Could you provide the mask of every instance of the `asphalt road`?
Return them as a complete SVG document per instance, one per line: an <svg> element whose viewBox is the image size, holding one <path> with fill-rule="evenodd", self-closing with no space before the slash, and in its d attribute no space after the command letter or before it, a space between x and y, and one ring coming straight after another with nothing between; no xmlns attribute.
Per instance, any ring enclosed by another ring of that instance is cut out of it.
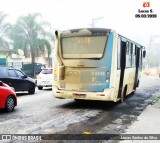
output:
<svg viewBox="0 0 160 143"><path fill-rule="evenodd" d="M6 113L2 110L0 110L0 134L26 134L52 134L59 133L82 134L87 131L93 134L98 133L112 134L116 134L123 133L125 130L137 117L146 107L147 105L152 103L159 95L160 89L160 78L156 77L143 77L141 81L140 86L134 94L128 95L123 103L87 101L83 102L76 102L70 99L57 99L52 97L52 90L50 89L38 90L37 88L35 95L29 95L26 93L18 93L18 105L13 113Z"/></svg>

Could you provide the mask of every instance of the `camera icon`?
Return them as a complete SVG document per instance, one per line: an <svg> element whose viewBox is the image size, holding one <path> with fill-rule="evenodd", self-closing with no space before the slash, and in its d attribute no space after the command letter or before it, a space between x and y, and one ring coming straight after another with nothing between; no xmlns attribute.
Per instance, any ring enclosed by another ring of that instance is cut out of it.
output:
<svg viewBox="0 0 160 143"><path fill-rule="evenodd" d="M143 2L143 7L145 8L146 7L150 7L150 2Z"/></svg>

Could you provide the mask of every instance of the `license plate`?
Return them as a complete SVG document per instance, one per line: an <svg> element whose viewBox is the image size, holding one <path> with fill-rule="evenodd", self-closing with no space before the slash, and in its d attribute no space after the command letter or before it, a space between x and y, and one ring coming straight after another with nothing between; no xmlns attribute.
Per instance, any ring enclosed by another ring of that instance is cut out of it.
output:
<svg viewBox="0 0 160 143"><path fill-rule="evenodd" d="M86 94L80 94L74 93L73 96L73 98L85 98L86 96Z"/></svg>

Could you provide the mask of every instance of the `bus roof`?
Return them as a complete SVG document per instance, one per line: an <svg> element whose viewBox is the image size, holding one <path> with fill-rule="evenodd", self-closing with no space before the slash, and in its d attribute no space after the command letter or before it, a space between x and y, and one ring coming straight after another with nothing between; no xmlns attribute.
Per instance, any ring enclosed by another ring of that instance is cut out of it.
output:
<svg viewBox="0 0 160 143"><path fill-rule="evenodd" d="M92 36L96 35L95 36L99 34L100 35L106 35L107 33L107 36L110 32L110 29L100 28L81 28L79 29L72 29L64 31L61 32L61 36L64 37L68 36L66 37L78 36L83 36L84 35L89 36L93 35Z"/></svg>
<svg viewBox="0 0 160 143"><path fill-rule="evenodd" d="M132 40L130 40L130 39L123 36L119 34L117 34L123 38L127 39L126 40L135 44L138 45L138 48L143 48L145 47L136 42Z"/></svg>
<svg viewBox="0 0 160 143"><path fill-rule="evenodd" d="M123 38L127 40L125 41L129 41L137 45L138 45L139 48L141 48L145 47L133 41L128 38L127 38L124 36L123 36L114 30L113 29L101 28L80 28L78 29L71 29L60 32L61 36L61 37L65 37L80 36L84 36L82 35L88 36L92 36L90 35L95 36L99 35L98 34L102 36L105 35L109 35L109 34L111 31L117 34Z"/></svg>
<svg viewBox="0 0 160 143"><path fill-rule="evenodd" d="M117 34L119 36L123 38L127 41L131 42L139 46L138 48L145 48L145 47L138 43L132 40L131 40L128 38L120 34L116 31L112 29L111 28L111 32L113 32Z"/></svg>

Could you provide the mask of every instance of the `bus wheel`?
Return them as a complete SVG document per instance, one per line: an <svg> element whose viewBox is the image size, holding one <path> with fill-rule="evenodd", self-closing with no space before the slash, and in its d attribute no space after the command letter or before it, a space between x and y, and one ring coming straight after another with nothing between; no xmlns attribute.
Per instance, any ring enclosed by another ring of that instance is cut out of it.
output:
<svg viewBox="0 0 160 143"><path fill-rule="evenodd" d="M137 87L139 87L139 79L137 82Z"/></svg>
<svg viewBox="0 0 160 143"><path fill-rule="evenodd" d="M126 85L125 87L122 94L121 93L121 98L120 102L122 103L123 102L125 97L126 97L127 87Z"/></svg>
<svg viewBox="0 0 160 143"><path fill-rule="evenodd" d="M74 99L75 102L82 102L84 100L78 99Z"/></svg>

